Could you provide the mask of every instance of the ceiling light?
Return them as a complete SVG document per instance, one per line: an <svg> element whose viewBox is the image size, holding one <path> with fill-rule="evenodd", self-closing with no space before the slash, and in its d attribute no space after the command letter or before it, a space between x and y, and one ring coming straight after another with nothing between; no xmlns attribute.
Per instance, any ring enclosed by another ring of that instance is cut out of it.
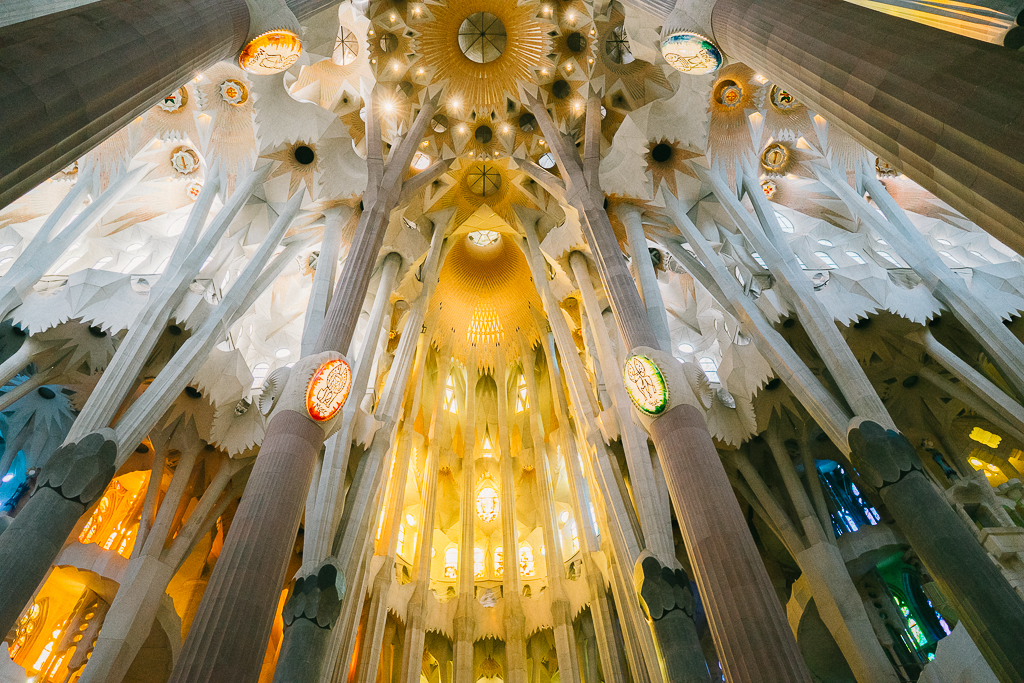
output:
<svg viewBox="0 0 1024 683"><path fill-rule="evenodd" d="M283 359L289 357L291 354L291 350L287 348L281 348L276 351L275 356L279 359Z"/></svg>
<svg viewBox="0 0 1024 683"><path fill-rule="evenodd" d="M409 514L407 514L406 518L406 522L408 526L415 526L416 524L416 519L413 515Z"/></svg>
<svg viewBox="0 0 1024 683"><path fill-rule="evenodd" d="M686 353L694 353L694 348L691 344L687 343L681 343L678 348L681 352Z"/></svg>

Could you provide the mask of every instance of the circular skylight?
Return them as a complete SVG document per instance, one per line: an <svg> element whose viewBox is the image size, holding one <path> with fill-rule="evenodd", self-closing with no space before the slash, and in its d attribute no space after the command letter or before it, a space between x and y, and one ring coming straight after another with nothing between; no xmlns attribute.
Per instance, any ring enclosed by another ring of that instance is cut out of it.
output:
<svg viewBox="0 0 1024 683"><path fill-rule="evenodd" d="M477 63L488 63L498 58L504 51L506 47L506 30L504 24L494 15L488 12L476 12L465 19L459 29L458 41L460 48L467 58Z"/></svg>
<svg viewBox="0 0 1024 683"><path fill-rule="evenodd" d="M480 230L469 233L468 238L471 243L480 247L492 245L500 239L500 236L498 232L493 230Z"/></svg>

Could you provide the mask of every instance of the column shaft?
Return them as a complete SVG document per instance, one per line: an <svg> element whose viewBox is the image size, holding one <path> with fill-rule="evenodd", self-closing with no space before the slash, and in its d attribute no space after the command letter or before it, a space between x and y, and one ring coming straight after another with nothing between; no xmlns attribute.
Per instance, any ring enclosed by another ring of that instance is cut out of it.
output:
<svg viewBox="0 0 1024 683"><path fill-rule="evenodd" d="M621 204L613 209L626 228L627 237L634 267L636 268L649 320L658 340L661 350L671 353L671 343L668 326L667 313L661 294L643 227L641 211L636 206Z"/></svg>
<svg viewBox="0 0 1024 683"><path fill-rule="evenodd" d="M959 36L843 2L831 0L718 0L713 11L713 33L727 54L746 63L791 92L819 114L1016 251L1024 251L1024 185L1017 181L1024 175L1024 54Z"/></svg>
<svg viewBox="0 0 1024 683"><path fill-rule="evenodd" d="M64 168L206 68L239 52L249 32L249 12L245 0L101 0L84 6L0 28L0 128L4 133L4 144L0 150L0 207L6 206L33 187Z"/></svg>

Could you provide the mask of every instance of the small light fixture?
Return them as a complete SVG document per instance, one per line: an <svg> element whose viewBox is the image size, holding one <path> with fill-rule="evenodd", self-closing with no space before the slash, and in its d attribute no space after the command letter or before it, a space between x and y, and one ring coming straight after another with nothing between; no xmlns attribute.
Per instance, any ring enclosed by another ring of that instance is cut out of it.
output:
<svg viewBox="0 0 1024 683"><path fill-rule="evenodd" d="M406 518L406 522L408 526L412 527L416 526L416 518L411 514L407 514Z"/></svg>

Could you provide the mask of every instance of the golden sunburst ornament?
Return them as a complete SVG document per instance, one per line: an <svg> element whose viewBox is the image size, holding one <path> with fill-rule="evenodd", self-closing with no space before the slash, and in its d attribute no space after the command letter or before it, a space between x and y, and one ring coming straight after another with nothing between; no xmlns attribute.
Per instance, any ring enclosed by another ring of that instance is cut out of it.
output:
<svg viewBox="0 0 1024 683"><path fill-rule="evenodd" d="M467 2L451 2L430 7L430 17L413 13L407 18L409 25L420 33L418 43L422 67L429 71L433 70L435 83L446 83L450 94L449 107L481 113L504 107L507 99L518 99L518 83L534 81L534 72L543 67L551 68L551 63L547 56L551 50L551 41L548 34L554 26L541 16L541 4L535 1L519 3L514 0L471 0Z"/></svg>

